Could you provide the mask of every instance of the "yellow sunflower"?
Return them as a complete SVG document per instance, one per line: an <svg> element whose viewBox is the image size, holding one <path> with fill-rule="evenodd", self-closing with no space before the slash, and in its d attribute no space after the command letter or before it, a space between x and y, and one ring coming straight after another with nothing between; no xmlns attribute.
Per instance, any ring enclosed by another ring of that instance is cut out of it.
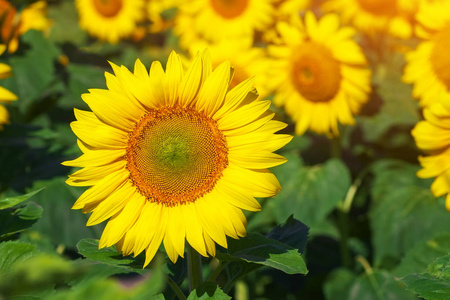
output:
<svg viewBox="0 0 450 300"><path fill-rule="evenodd" d="M79 26L93 36L110 43L117 43L120 39L131 36L134 32L138 22L142 20L144 16L145 3L144 0L74 0L79 14Z"/></svg>
<svg viewBox="0 0 450 300"><path fill-rule="evenodd" d="M269 46L269 54L275 57L269 84L274 84L275 92L274 103L279 106L284 106L286 111L296 123L296 133L300 135L309 129L317 133L338 135L338 123L345 124L354 124L353 115L358 113L363 104L368 101L368 95L371 90L370 81L371 73L367 66L367 61L361 49L351 38L355 33L353 29L348 27L339 28L339 17L334 14L327 14L318 21L312 12L307 12L305 16L304 25L299 19L295 26L284 23L278 24L282 44Z"/></svg>
<svg viewBox="0 0 450 300"><path fill-rule="evenodd" d="M292 19L298 17L299 14L303 13L303 11L311 5L311 0L274 0L272 4L274 7L274 16L273 21L271 25L268 29L263 32L263 40L269 43L275 43L279 42L279 38L278 33L275 27L278 22L286 22L291 23Z"/></svg>
<svg viewBox="0 0 450 300"><path fill-rule="evenodd" d="M0 33L2 42L6 44L9 53L13 53L18 49L19 41L19 36L32 29L40 31L48 31L52 24L52 22L46 17L47 13L47 3L44 1L38 1L28 6L19 14L13 5L8 1L4 0L0 0L0 26L1 30Z"/></svg>
<svg viewBox="0 0 450 300"><path fill-rule="evenodd" d="M450 57L449 53L450 45L450 1L436 1L432 4L424 2L417 16L418 21L423 27L418 27L418 33L423 40L415 50L406 54L406 58L407 64L404 71L403 82L414 84L413 97L420 99L420 105L425 108L438 100L436 99L446 99L450 100Z"/></svg>
<svg viewBox="0 0 450 300"><path fill-rule="evenodd" d="M417 10L419 0L331 0L325 1L322 6L323 10L328 12L333 11L339 13L344 23L348 23L353 25L358 29L368 34L376 34L381 32L385 32L399 38L406 39L411 37L413 33L413 28L414 16Z"/></svg>
<svg viewBox="0 0 450 300"><path fill-rule="evenodd" d="M268 74L271 64L265 49L251 46L251 40L244 41L240 39L238 40L230 40L224 41L208 46L203 43L193 44L190 48L191 55L195 54L200 50L208 48L211 56L213 67L217 66L224 61L229 60L234 70L234 75L230 83L231 89L250 77L255 77L255 88L257 89L260 98L266 97L270 91L266 84Z"/></svg>
<svg viewBox="0 0 450 300"><path fill-rule="evenodd" d="M17 96L8 90L0 86L0 103L9 103L13 101L17 100ZM3 129L3 125L5 124L9 124L9 114L7 110L6 111L6 107L1 104L0 105L0 130ZM1 63L0 64L0 79L8 78L11 74L11 67L5 64ZM2 55L6 49L6 45L1 44L0 47L0 55Z"/></svg>
<svg viewBox="0 0 450 300"><path fill-rule="evenodd" d="M446 209L450 211L450 148L450 99L447 98L435 103L424 109L424 116L425 120L418 123L412 131L412 134L418 147L429 156L419 156L419 161L423 169L419 170L417 176L423 178L429 178L436 177L431 187L431 191L436 197L446 195Z"/></svg>
<svg viewBox="0 0 450 300"><path fill-rule="evenodd" d="M183 1L181 0L147 0L146 5L148 18L151 23L149 28L150 32L160 32L169 28L171 24L165 21L162 16L162 12L178 7Z"/></svg>
<svg viewBox="0 0 450 300"><path fill-rule="evenodd" d="M209 54L205 52L197 56L188 71L184 73L179 55L172 53L168 60L165 73L159 61L153 62L149 73L138 59L135 64L134 73L112 64L115 76L106 72L108 90L94 89L82 96L93 112L74 110L77 120L70 125L79 139L79 146L83 153L81 157L63 164L83 168L70 176L66 183L76 186L92 186L78 199L73 208L80 209L85 213L92 212L87 225L94 225L109 219L100 241L100 247L115 245L124 255L146 253L145 267L151 260L162 242L170 259L174 262L184 254L185 240L203 256L215 255L215 243L227 248L226 235L235 238L245 236L246 220L241 210L259 211L260 206L254 197L271 197L276 195L280 188L277 179L267 168L284 163L286 159L273 153L290 141L292 136L274 133L285 127L284 123L272 120L273 114L268 109L270 102L258 100L253 87L253 79L248 79L230 90L231 72L229 61L222 63L213 71Z"/></svg>
<svg viewBox="0 0 450 300"><path fill-rule="evenodd" d="M179 7L179 11L175 20L174 32L180 37L180 43L183 48L188 49L191 44L203 39L208 42L218 42L225 39L248 38L253 36L255 31L262 31L270 25L273 19L274 9L271 4L273 0L195 0L187 2Z"/></svg>

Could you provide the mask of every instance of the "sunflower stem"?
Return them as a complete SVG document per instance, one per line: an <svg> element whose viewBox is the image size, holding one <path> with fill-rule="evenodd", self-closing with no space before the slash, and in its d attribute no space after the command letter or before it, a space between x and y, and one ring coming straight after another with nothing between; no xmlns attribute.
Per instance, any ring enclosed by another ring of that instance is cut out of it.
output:
<svg viewBox="0 0 450 300"><path fill-rule="evenodd" d="M338 137L333 137L331 140L331 157L337 159L341 159L342 153L341 141L340 136L336 136Z"/></svg>
<svg viewBox="0 0 450 300"><path fill-rule="evenodd" d="M188 269L189 289L191 293L194 289L195 289L203 282L202 275L202 268L201 257L199 253L193 248L188 244L187 250L188 254Z"/></svg>
<svg viewBox="0 0 450 300"><path fill-rule="evenodd" d="M178 299L182 300L186 300L187 299L180 287L168 276L167 275L167 280L170 286L178 298Z"/></svg>

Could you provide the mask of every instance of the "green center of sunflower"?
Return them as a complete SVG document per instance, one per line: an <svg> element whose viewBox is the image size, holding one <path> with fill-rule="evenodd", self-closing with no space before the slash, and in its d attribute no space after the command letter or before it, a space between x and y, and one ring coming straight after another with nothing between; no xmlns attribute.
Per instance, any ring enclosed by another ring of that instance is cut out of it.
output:
<svg viewBox="0 0 450 300"><path fill-rule="evenodd" d="M293 61L291 77L293 85L302 96L307 100L314 102L327 102L332 100L339 90L341 79L341 75L339 62L333 58L331 51L323 45L311 41L305 43L298 47L293 55Z"/></svg>
<svg viewBox="0 0 450 300"><path fill-rule="evenodd" d="M431 54L430 59L431 64L434 71L439 80L450 90L450 57L449 53L450 45L450 22L438 33L434 36L433 41L433 46Z"/></svg>
<svg viewBox="0 0 450 300"><path fill-rule="evenodd" d="M211 5L214 10L220 15L225 18L230 19L235 18L243 14L245 11L248 5L249 0L210 0Z"/></svg>
<svg viewBox="0 0 450 300"><path fill-rule="evenodd" d="M117 15L120 11L123 5L122 0L92 0L95 8L101 15L107 18L113 17Z"/></svg>
<svg viewBox="0 0 450 300"><path fill-rule="evenodd" d="M357 0L357 1L362 9L370 13L370 14L379 15L392 15L396 14L397 8L397 0Z"/></svg>
<svg viewBox="0 0 450 300"><path fill-rule="evenodd" d="M156 110L151 110L139 121L129 138L126 157L131 180L139 191L143 195L150 201L172 206L192 202L213 189L215 184L228 164L226 140L214 120L191 108L171 107L167 107Z"/></svg>

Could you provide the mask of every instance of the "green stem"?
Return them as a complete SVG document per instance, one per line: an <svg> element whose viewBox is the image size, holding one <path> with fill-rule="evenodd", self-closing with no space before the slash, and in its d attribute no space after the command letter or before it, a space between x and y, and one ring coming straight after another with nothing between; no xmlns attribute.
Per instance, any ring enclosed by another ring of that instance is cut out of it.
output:
<svg viewBox="0 0 450 300"><path fill-rule="evenodd" d="M220 260L219 264L209 277L207 281L214 282L217 277L226 265L226 263L224 263L221 261Z"/></svg>
<svg viewBox="0 0 450 300"><path fill-rule="evenodd" d="M341 142L340 136L336 136L338 137L333 137L331 140L331 157L334 158L341 159L342 155L342 151Z"/></svg>
<svg viewBox="0 0 450 300"><path fill-rule="evenodd" d="M386 299L382 289L374 275L373 269L371 267L368 261L363 257L359 255L355 258L363 267L368 278L373 288L376 292L377 296L380 300L382 300Z"/></svg>
<svg viewBox="0 0 450 300"><path fill-rule="evenodd" d="M201 257L199 253L188 244L187 255L188 253L188 269L189 289L191 293L194 289L195 289L203 282L202 275L202 268Z"/></svg>
<svg viewBox="0 0 450 300"><path fill-rule="evenodd" d="M338 223L340 231L340 248L341 258L343 266L347 268L351 268L352 264L352 262L350 250L348 247L349 231L349 226L348 214L342 210L338 209L337 211L338 215Z"/></svg>
<svg viewBox="0 0 450 300"><path fill-rule="evenodd" d="M185 300L187 299L186 297L178 285L168 276L166 276L168 282L170 286L175 293L177 297L181 300Z"/></svg>

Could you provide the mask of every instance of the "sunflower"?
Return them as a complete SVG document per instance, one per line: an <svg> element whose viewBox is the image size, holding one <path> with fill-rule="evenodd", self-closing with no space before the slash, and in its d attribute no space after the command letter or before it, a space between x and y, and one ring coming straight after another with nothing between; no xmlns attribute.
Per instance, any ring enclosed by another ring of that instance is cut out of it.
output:
<svg viewBox="0 0 450 300"><path fill-rule="evenodd" d="M419 156L419 161L423 169L419 170L417 176L423 178L429 178L436 177L431 187L431 191L436 197L446 195L446 207L449 212L450 210L450 156L450 99L447 98L432 104L424 109L424 116L425 120L419 122L412 131L412 134L418 147L429 156Z"/></svg>
<svg viewBox="0 0 450 300"><path fill-rule="evenodd" d="M162 16L163 12L177 7L184 1L180 0L150 0L146 2L146 6L148 18L151 23L150 28L149 26L149 31L154 33L159 32L169 28L171 24L164 20Z"/></svg>
<svg viewBox="0 0 450 300"><path fill-rule="evenodd" d="M255 31L262 31L270 25L273 19L274 9L271 4L273 0L194 0L187 2L179 7L179 11L175 20L174 32L180 37L180 43L183 48L188 49L191 44L201 40L209 42L218 42L225 39L248 38L253 38Z"/></svg>
<svg viewBox="0 0 450 300"><path fill-rule="evenodd" d="M311 6L311 0L274 0L272 4L274 8L274 16L273 21L271 25L268 29L263 32L263 40L269 43L275 43L279 42L279 38L278 33L276 29L276 24L279 22L287 22L289 23L307 8Z"/></svg>
<svg viewBox="0 0 450 300"><path fill-rule="evenodd" d="M194 54L207 47L211 55L212 63L213 67L215 67L225 60L229 60L234 70L234 75L230 83L230 87L233 88L246 79L253 76L255 77L255 87L259 93L259 97L263 98L267 96L270 91L266 84L268 73L271 63L265 49L251 46L252 42L250 38L246 40L239 39L237 40L230 40L224 41L211 45L207 46L207 44L201 43L195 44L190 47L190 53Z"/></svg>
<svg viewBox="0 0 450 300"><path fill-rule="evenodd" d="M0 103L9 103L13 101L17 100L17 96L8 90L0 86ZM3 129L3 124L9 124L9 114L5 107L1 104L0 105L0 130ZM0 64L0 79L8 78L11 74L11 67L5 64L1 63ZM0 45L0 55L2 55L6 49L6 45L1 44L3 45Z"/></svg>
<svg viewBox="0 0 450 300"><path fill-rule="evenodd" d="M4 0L0 0L0 26L1 30L0 34L2 42L8 46L8 52L11 53L15 52L18 48L19 42L19 36L24 34L28 31L32 29L40 31L48 31L52 24L52 22L46 17L47 11L47 3L44 1L38 1L23 9L23 10L19 15L13 5L8 1Z"/></svg>
<svg viewBox="0 0 450 300"><path fill-rule="evenodd" d="M300 135L309 129L320 134L338 134L338 122L344 124L354 124L353 115L358 113L363 104L368 100L368 95L371 91L370 82L371 73L367 66L367 61L361 49L351 38L355 33L353 29L348 27L339 28L339 17L334 14L328 14L318 21L312 12L306 12L304 24L299 20L293 26L286 23L279 23L278 28L282 44L269 46L269 54L274 57L273 71L269 84L274 84L275 92L274 103L279 106L284 106L286 111L296 123L296 133Z"/></svg>
<svg viewBox="0 0 450 300"><path fill-rule="evenodd" d="M122 38L131 36L134 32L138 22L142 20L144 16L145 3L144 0L75 0L76 7L79 13L79 26L93 36L110 43L116 43Z"/></svg>
<svg viewBox="0 0 450 300"><path fill-rule="evenodd" d="M420 0L332 0L324 2L322 9L327 12L333 11L339 13L343 22L352 24L358 29L368 34L376 34L381 32L385 32L402 39L407 39L412 36L413 30L414 16L417 10Z"/></svg>
<svg viewBox="0 0 450 300"><path fill-rule="evenodd" d="M187 72L183 72L180 57L174 52L169 56L165 74L159 62L153 62L149 73L138 59L135 64L134 73L112 64L115 76L106 72L108 90L94 89L82 96L93 112L74 110L77 120L70 125L79 139L78 144L84 154L75 160L67 161L63 165L84 167L70 176L66 183L76 186L91 186L74 204L73 209L81 209L85 213L92 212L87 225L94 225L109 219L100 240L100 247L115 245L125 255L137 255L146 249L145 266L150 262L162 242L170 259L174 262L184 254L185 240L203 256L215 255L215 242L227 248L226 235L235 238L245 236L246 220L241 210L260 211L260 206L254 197L271 197L276 195L280 188L277 179L267 168L284 163L286 159L273 153L290 141L291 135L273 134L287 125L281 122L272 120L273 114L268 111L270 101L254 100L258 97L253 87L253 79L247 79L230 90L231 73L230 62L224 62L212 71L212 64L207 52L198 55Z"/></svg>
<svg viewBox="0 0 450 300"><path fill-rule="evenodd" d="M406 58L407 64L404 71L403 82L414 84L413 97L420 99L420 105L425 108L433 103L438 99L450 99L450 57L449 53L450 43L450 1L437 1L431 4L424 2L418 14L417 19L423 27L419 27L418 33L423 40L415 50L406 54Z"/></svg>

